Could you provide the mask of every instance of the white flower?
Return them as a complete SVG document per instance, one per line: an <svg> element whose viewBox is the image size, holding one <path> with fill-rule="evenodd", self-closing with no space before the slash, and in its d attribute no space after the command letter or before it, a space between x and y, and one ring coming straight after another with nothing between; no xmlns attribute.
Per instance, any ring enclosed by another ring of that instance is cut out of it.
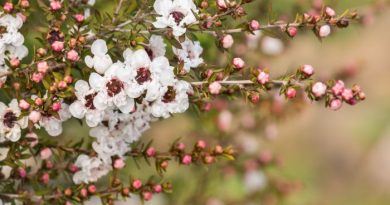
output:
<svg viewBox="0 0 390 205"><path fill-rule="evenodd" d="M252 170L254 171L250 171L245 174L245 180L244 178L245 187L246 191L247 191L250 193L257 192L265 188L265 187L267 183L267 179L263 172L256 170Z"/></svg>
<svg viewBox="0 0 390 205"><path fill-rule="evenodd" d="M159 16L153 24L157 28L168 28L166 27L172 28L174 36L179 36L183 35L186 31L185 26L192 24L196 22L196 17L193 15L198 13L198 11L193 1L194 0L156 0L154 4L154 9Z"/></svg>
<svg viewBox="0 0 390 205"><path fill-rule="evenodd" d="M145 48L145 49L149 56L152 60L157 57L164 56L166 52L166 45L162 37L157 35L152 35L150 38L149 42L149 46Z"/></svg>
<svg viewBox="0 0 390 205"><path fill-rule="evenodd" d="M50 136L57 136L61 134L63 130L62 125L63 122L71 118L71 114L69 111L69 107L67 104L63 103L61 105L61 110L57 113L59 114L59 118L50 115L46 116L42 116L41 120L39 121L39 125L35 125L38 127L36 128L44 127L47 132Z"/></svg>
<svg viewBox="0 0 390 205"><path fill-rule="evenodd" d="M109 172L112 168L110 164L105 164L102 160L96 157L90 157L86 155L80 155L77 159L75 163L75 164L80 170L73 175L73 179L74 183L78 184L83 183L95 182L100 178L105 175L109 173Z"/></svg>
<svg viewBox="0 0 390 205"><path fill-rule="evenodd" d="M96 109L96 108L93 103L94 99L97 94L97 92L89 87L89 85L86 81L80 80L76 82L75 87L75 96L76 94L78 100L75 101L70 105L69 110L71 114L75 117L79 119L86 118L86 122L88 126L92 127L96 127L102 120L104 115L104 111Z"/></svg>
<svg viewBox="0 0 390 205"><path fill-rule="evenodd" d="M19 140L21 135L21 129L22 129L26 128L28 124L28 120L27 117L24 117L20 118L21 112L16 99L13 99L10 103L8 107L4 104L5 103L0 102L0 142L2 142L8 140L15 142Z"/></svg>
<svg viewBox="0 0 390 205"><path fill-rule="evenodd" d="M94 57L88 56L85 57L85 62L88 67L93 68L95 69L97 73L103 74L113 63L111 57L107 54L108 50L106 43L104 40L99 39L94 41L91 47L91 51Z"/></svg>
<svg viewBox="0 0 390 205"><path fill-rule="evenodd" d="M157 57L151 61L147 53L144 49L140 49L131 54L128 54L127 61L126 69L124 74L121 75L128 79L128 85L126 91L127 95L132 98L137 98L146 92L145 99L149 101L155 100L159 97L160 93L164 92L167 88L166 86L174 84L174 78L173 67L170 66L168 59L163 56Z"/></svg>
<svg viewBox="0 0 390 205"><path fill-rule="evenodd" d="M89 79L89 83L92 89L97 91L97 95L93 98L93 103L96 108L100 110L104 110L111 107L115 106L120 109L124 113L128 113L133 110L134 104L134 100L126 95L127 84L126 80L128 80L127 76L128 76L124 70L124 64L120 62L111 65L109 69L105 72L104 77L96 73L92 73Z"/></svg>
<svg viewBox="0 0 390 205"><path fill-rule="evenodd" d="M181 42L182 49L175 48L174 46L173 51L176 54L181 62L182 60L184 64L184 71L189 72L191 68L195 68L199 66L199 65L203 63L203 58L201 58L201 55L203 51L203 49L201 46L199 41L192 42L191 40L187 39L182 43Z"/></svg>
<svg viewBox="0 0 390 205"><path fill-rule="evenodd" d="M264 53L268 55L278 55L282 53L284 49L284 45L282 41L279 39L271 37L265 36L261 44L261 48Z"/></svg>
<svg viewBox="0 0 390 205"><path fill-rule="evenodd" d="M167 91L161 95L161 97L156 101L152 104L152 112L153 116L157 117L161 117L168 118L170 115L170 113L182 113L187 110L189 106L188 93L194 92L193 91L191 86L188 82L184 81L177 81L174 86L169 86Z"/></svg>

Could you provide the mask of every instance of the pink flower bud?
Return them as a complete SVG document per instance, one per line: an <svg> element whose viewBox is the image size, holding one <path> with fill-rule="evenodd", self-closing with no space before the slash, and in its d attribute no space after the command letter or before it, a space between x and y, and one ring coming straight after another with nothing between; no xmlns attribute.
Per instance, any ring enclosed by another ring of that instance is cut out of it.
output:
<svg viewBox="0 0 390 205"><path fill-rule="evenodd" d="M200 149L205 149L207 145L207 143L203 140L199 140L198 142L197 140L196 147Z"/></svg>
<svg viewBox="0 0 390 205"><path fill-rule="evenodd" d="M319 36L322 38L324 38L330 35L331 31L331 27L328 25L324 25L320 27L319 32Z"/></svg>
<svg viewBox="0 0 390 205"><path fill-rule="evenodd" d="M245 65L245 62L240 58L234 58L233 60L233 64L234 68L238 70L242 69Z"/></svg>
<svg viewBox="0 0 390 205"><path fill-rule="evenodd" d="M21 0L20 2L20 6L23 8L27 8L31 5L30 4L28 0Z"/></svg>
<svg viewBox="0 0 390 205"><path fill-rule="evenodd" d="M177 149L181 151L184 151L185 147L185 144L181 143L178 143L176 146Z"/></svg>
<svg viewBox="0 0 390 205"><path fill-rule="evenodd" d="M146 153L148 157L154 157L156 155L156 151L155 148L151 147L149 147L146 152Z"/></svg>
<svg viewBox="0 0 390 205"><path fill-rule="evenodd" d="M302 73L308 77L312 76L314 73L314 68L310 65L303 65L301 68Z"/></svg>
<svg viewBox="0 0 390 205"><path fill-rule="evenodd" d="M68 168L69 168L69 169L72 173L76 173L79 169L75 164L70 164Z"/></svg>
<svg viewBox="0 0 390 205"><path fill-rule="evenodd" d="M113 166L115 169L120 169L124 168L126 164L125 163L123 159L119 158L115 160Z"/></svg>
<svg viewBox="0 0 390 205"><path fill-rule="evenodd" d="M44 77L42 73L36 72L32 74L31 79L33 81L36 83L38 83L42 81L43 77Z"/></svg>
<svg viewBox="0 0 390 205"><path fill-rule="evenodd" d="M327 88L327 87L324 83L320 82L315 83L312 87L312 93L313 93L315 97L323 97L321 96L325 95Z"/></svg>
<svg viewBox="0 0 390 205"><path fill-rule="evenodd" d="M13 4L9 2L6 2L3 7L4 11L8 13L12 12L13 8Z"/></svg>
<svg viewBox="0 0 390 205"><path fill-rule="evenodd" d="M156 193L161 193L162 191L162 186L159 184L153 186L153 191Z"/></svg>
<svg viewBox="0 0 390 205"><path fill-rule="evenodd" d="M67 202L66 200L65 205L72 205L74 204L68 201Z"/></svg>
<svg viewBox="0 0 390 205"><path fill-rule="evenodd" d="M48 169L52 169L54 166L53 162L49 160L47 161L46 162L46 168Z"/></svg>
<svg viewBox="0 0 390 205"><path fill-rule="evenodd" d="M223 48L227 49L232 47L234 43L234 41L233 37L229 34L228 35L224 35L222 38L221 43Z"/></svg>
<svg viewBox="0 0 390 205"><path fill-rule="evenodd" d="M40 178L43 184L48 184L50 180L50 175L46 172L40 177L42 178Z"/></svg>
<svg viewBox="0 0 390 205"><path fill-rule="evenodd" d="M85 19L84 15L80 14L75 14L77 15L74 15L75 20L79 23L82 23Z"/></svg>
<svg viewBox="0 0 390 205"><path fill-rule="evenodd" d="M10 61L10 63L11 67L15 68L19 66L20 64L20 60L17 58L12 58Z"/></svg>
<svg viewBox="0 0 390 205"><path fill-rule="evenodd" d="M25 178L27 175L27 173L25 169L21 167L21 168L18 169L18 173L21 178Z"/></svg>
<svg viewBox="0 0 390 205"><path fill-rule="evenodd" d="M28 117L30 121L34 123L34 124L38 122L39 122L39 121L41 118L41 113L38 111L34 111L36 110L32 111L31 111Z"/></svg>
<svg viewBox="0 0 390 205"><path fill-rule="evenodd" d="M345 101L348 101L352 99L353 97L353 91L350 89L344 89L342 93L342 96Z"/></svg>
<svg viewBox="0 0 390 205"><path fill-rule="evenodd" d="M87 189L83 188L80 190L80 194L83 198L87 198L88 197L88 193Z"/></svg>
<svg viewBox="0 0 390 205"><path fill-rule="evenodd" d="M67 54L67 59L74 62L79 60L79 53L78 55L77 51L73 50L70 50Z"/></svg>
<svg viewBox="0 0 390 205"><path fill-rule="evenodd" d="M256 20L251 20L249 24L250 29L254 31L254 30L258 30L260 27L260 25L258 21Z"/></svg>
<svg viewBox="0 0 390 205"><path fill-rule="evenodd" d="M42 61L37 64L37 68L38 72L45 74L48 70L49 68L48 63L46 61Z"/></svg>
<svg viewBox="0 0 390 205"><path fill-rule="evenodd" d="M220 91L222 88L221 84L217 82L214 82L209 85L209 89L210 93L216 95L220 93Z"/></svg>
<svg viewBox="0 0 390 205"><path fill-rule="evenodd" d="M221 154L225 151L223 149L220 145L216 145L218 146L215 146L214 151L215 154Z"/></svg>
<svg viewBox="0 0 390 205"><path fill-rule="evenodd" d="M338 80L336 84L332 87L332 91L334 95L339 96L342 94L345 88L344 82L340 80Z"/></svg>
<svg viewBox="0 0 390 205"><path fill-rule="evenodd" d="M58 112L61 108L61 103L59 102L55 102L54 104L53 102L52 109L53 111Z"/></svg>
<svg viewBox="0 0 390 205"><path fill-rule="evenodd" d="M187 165L191 164L192 160L192 157L189 155L184 155L182 159L182 164Z"/></svg>
<svg viewBox="0 0 390 205"><path fill-rule="evenodd" d="M19 101L19 107L23 110L28 110L30 107L30 105L26 100L22 99Z"/></svg>
<svg viewBox="0 0 390 205"><path fill-rule="evenodd" d="M62 90L66 89L68 85L67 84L65 81L62 81L58 82L58 88Z"/></svg>
<svg viewBox="0 0 390 205"><path fill-rule="evenodd" d="M42 160L46 160L50 158L52 154L52 152L50 148L45 148L40 151L40 155Z"/></svg>
<svg viewBox="0 0 390 205"><path fill-rule="evenodd" d="M43 100L40 98L36 98L34 101L34 102L37 106L41 106L43 104Z"/></svg>
<svg viewBox="0 0 390 205"><path fill-rule="evenodd" d="M289 87L291 88L288 88L286 92L286 96L291 99L295 97L296 97L297 92L295 88Z"/></svg>
<svg viewBox="0 0 390 205"><path fill-rule="evenodd" d="M96 193L97 189L95 185L89 185L87 189L88 189L88 192L92 194Z"/></svg>
<svg viewBox="0 0 390 205"><path fill-rule="evenodd" d="M218 9L223 10L227 9L227 4L226 6L225 0L218 0L216 1Z"/></svg>
<svg viewBox="0 0 390 205"><path fill-rule="evenodd" d="M334 10L331 8L330 7L326 7L325 11L326 15L330 17L334 17L336 14L335 10Z"/></svg>
<svg viewBox="0 0 390 205"><path fill-rule="evenodd" d="M259 102L260 100L260 95L257 93L255 93L250 96L251 102L255 104Z"/></svg>
<svg viewBox="0 0 390 205"><path fill-rule="evenodd" d="M50 4L50 8L54 11L60 10L62 7L61 2L57 0L52 0Z"/></svg>
<svg viewBox="0 0 390 205"><path fill-rule="evenodd" d="M257 81L261 84L264 85L269 82L269 74L263 71L261 71L257 77Z"/></svg>
<svg viewBox="0 0 390 205"><path fill-rule="evenodd" d="M64 81L69 84L73 82L73 80L72 76L68 75L64 77Z"/></svg>
<svg viewBox="0 0 390 205"><path fill-rule="evenodd" d="M212 156L209 155L205 156L204 160L206 164L210 164L214 162L215 158Z"/></svg>
<svg viewBox="0 0 390 205"><path fill-rule="evenodd" d="M202 111L207 112L209 112L212 108L212 104L209 102L205 102L202 107Z"/></svg>
<svg viewBox="0 0 390 205"><path fill-rule="evenodd" d="M289 27L287 30L288 35L291 37L295 37L297 33L297 28L295 27Z"/></svg>
<svg viewBox="0 0 390 205"><path fill-rule="evenodd" d="M150 201L152 199L153 195L151 192L145 191L147 192L143 192L142 195L143 199L146 201Z"/></svg>
<svg viewBox="0 0 390 205"><path fill-rule="evenodd" d="M132 184L133 188L136 189L140 189L142 187L142 183L141 180L137 179L133 181Z"/></svg>
<svg viewBox="0 0 390 205"><path fill-rule="evenodd" d="M333 99L332 101L331 99L330 105L330 109L334 110L335 111L341 108L342 104L342 101L338 99Z"/></svg>
<svg viewBox="0 0 390 205"><path fill-rule="evenodd" d="M63 50L64 46L64 42L58 41L56 41L52 43L51 46L52 49L57 52L61 52Z"/></svg>
<svg viewBox="0 0 390 205"><path fill-rule="evenodd" d="M19 13L15 14L21 18L23 22L26 22L27 18L23 13L17 12Z"/></svg>

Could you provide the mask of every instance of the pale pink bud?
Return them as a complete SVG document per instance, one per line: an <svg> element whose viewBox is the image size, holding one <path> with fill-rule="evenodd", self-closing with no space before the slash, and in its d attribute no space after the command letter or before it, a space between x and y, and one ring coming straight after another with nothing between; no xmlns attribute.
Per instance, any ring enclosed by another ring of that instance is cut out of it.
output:
<svg viewBox="0 0 390 205"><path fill-rule="evenodd" d="M47 162L46 160L46 168L48 169L52 169L54 167L54 163L52 161L48 160Z"/></svg>
<svg viewBox="0 0 390 205"><path fill-rule="evenodd" d="M182 159L182 164L187 165L191 164L192 160L192 157L189 155L184 155Z"/></svg>
<svg viewBox="0 0 390 205"><path fill-rule="evenodd" d="M263 71L261 71L257 77L257 81L261 84L263 85L269 82L269 74Z"/></svg>
<svg viewBox="0 0 390 205"><path fill-rule="evenodd" d="M258 30L260 27L260 25L258 21L256 20L251 20L249 26L251 30Z"/></svg>
<svg viewBox="0 0 390 205"><path fill-rule="evenodd" d="M151 147L149 147L146 152L146 153L148 157L154 157L156 155L156 151L155 148Z"/></svg>
<svg viewBox="0 0 390 205"><path fill-rule="evenodd" d="M20 2L20 6L23 8L27 8L31 5L30 4L28 0L21 0Z"/></svg>
<svg viewBox="0 0 390 205"><path fill-rule="evenodd" d="M33 81L37 83L41 82L43 78L43 74L38 72L36 72L32 74L31 79Z"/></svg>
<svg viewBox="0 0 390 205"><path fill-rule="evenodd" d="M206 164L210 164L214 162L215 158L212 156L209 155L205 156L204 160Z"/></svg>
<svg viewBox="0 0 390 205"><path fill-rule="evenodd" d="M58 112L61 108L61 103L59 102L55 102L54 104L53 102L52 109L53 111Z"/></svg>
<svg viewBox="0 0 390 205"><path fill-rule="evenodd" d="M62 7L61 2L56 0L52 0L50 4L51 9L54 11L60 10Z"/></svg>
<svg viewBox="0 0 390 205"><path fill-rule="evenodd" d="M67 83L65 81L61 81L59 82L58 83L58 88L62 90L67 88Z"/></svg>
<svg viewBox="0 0 390 205"><path fill-rule="evenodd" d="M150 201L152 199L153 195L151 192L146 192L148 191L142 193L143 200L144 199L146 201Z"/></svg>
<svg viewBox="0 0 390 205"><path fill-rule="evenodd" d="M185 144L181 143L178 143L176 146L177 149L181 151L183 151L185 148Z"/></svg>
<svg viewBox="0 0 390 205"><path fill-rule="evenodd" d="M319 36L323 38L324 38L330 35L331 31L331 27L328 25L324 25L320 27L319 32Z"/></svg>
<svg viewBox="0 0 390 205"><path fill-rule="evenodd" d="M162 191L162 186L160 184L156 184L158 185L153 186L153 191L156 193L161 193Z"/></svg>
<svg viewBox="0 0 390 205"><path fill-rule="evenodd" d="M124 168L126 164L125 163L123 159L119 158L115 160L113 166L115 169L120 169Z"/></svg>
<svg viewBox="0 0 390 205"><path fill-rule="evenodd" d="M338 99L333 99L332 101L331 99L330 105L330 109L335 110L335 111L341 108L342 104L342 101Z"/></svg>
<svg viewBox="0 0 390 205"><path fill-rule="evenodd" d="M324 83L320 82L315 83L312 87L312 93L313 93L315 97L323 97L321 96L325 95L327 88L327 87Z"/></svg>
<svg viewBox="0 0 390 205"><path fill-rule="evenodd" d="M209 89L210 93L216 95L220 93L220 91L222 88L221 84L217 82L214 82L209 85Z"/></svg>
<svg viewBox="0 0 390 205"><path fill-rule="evenodd" d="M89 185L88 188L88 192L92 194L96 192L97 190L96 186L94 185Z"/></svg>
<svg viewBox="0 0 390 205"><path fill-rule="evenodd" d="M30 105L26 100L22 99L19 101L19 107L23 110L28 110L30 107Z"/></svg>
<svg viewBox="0 0 390 205"><path fill-rule="evenodd" d="M257 93L255 93L250 96L251 102L255 104L259 102L260 100L260 95Z"/></svg>
<svg viewBox="0 0 390 205"><path fill-rule="evenodd" d="M296 89L291 87L289 88L288 88L286 92L286 96L291 99L295 97L297 93Z"/></svg>
<svg viewBox="0 0 390 205"><path fill-rule="evenodd" d="M217 7L222 10L226 9L227 7L226 2L225 4L225 0L217 0L216 3L217 3Z"/></svg>
<svg viewBox="0 0 390 205"><path fill-rule="evenodd" d="M41 106L43 104L43 100L40 98L36 98L34 101L34 102L37 106Z"/></svg>
<svg viewBox="0 0 390 205"><path fill-rule="evenodd" d="M69 84L73 82L73 80L72 76L68 75L64 77L64 81Z"/></svg>
<svg viewBox="0 0 390 205"><path fill-rule="evenodd" d="M77 51L73 50L70 50L67 54L67 59L74 62L79 60L79 53L78 55Z"/></svg>
<svg viewBox="0 0 390 205"><path fill-rule="evenodd" d="M50 177L48 173L46 172L41 176L40 180L41 178L42 183L47 184L49 183L50 179Z"/></svg>
<svg viewBox="0 0 390 205"><path fill-rule="evenodd" d="M325 11L326 15L330 17L334 17L336 14L335 10L329 7L326 7Z"/></svg>
<svg viewBox="0 0 390 205"><path fill-rule="evenodd" d="M8 13L10 13L13 9L13 4L9 2L6 2L3 7L4 11Z"/></svg>
<svg viewBox="0 0 390 205"><path fill-rule="evenodd" d="M45 148L41 150L40 153L41 159L45 160L50 158L52 154L52 152L50 148Z"/></svg>
<svg viewBox="0 0 390 205"><path fill-rule="evenodd" d="M68 201L66 201L65 205L72 205L74 204Z"/></svg>
<svg viewBox="0 0 390 205"><path fill-rule="evenodd" d="M234 58L233 60L233 64L234 68L238 70L242 69L245 65L245 62L240 58Z"/></svg>
<svg viewBox="0 0 390 205"><path fill-rule="evenodd" d="M64 42L58 41L56 41L52 43L51 46L52 49L57 52L61 52L63 50L64 46Z"/></svg>
<svg viewBox="0 0 390 205"><path fill-rule="evenodd" d="M289 27L287 30L288 35L291 37L295 37L297 33L297 28L295 27Z"/></svg>
<svg viewBox="0 0 390 205"><path fill-rule="evenodd" d="M234 43L234 41L233 37L229 34L228 35L224 35L221 42L222 43L222 47L226 49L227 49L232 47Z"/></svg>
<svg viewBox="0 0 390 205"><path fill-rule="evenodd" d="M141 180L137 179L133 181L132 184L133 188L136 189L140 189L142 187L142 183Z"/></svg>
<svg viewBox="0 0 390 205"><path fill-rule="evenodd" d="M37 64L37 68L38 72L45 74L48 70L49 68L48 63L46 61L42 61Z"/></svg>
<svg viewBox="0 0 390 205"><path fill-rule="evenodd" d="M209 102L205 102L202 107L202 111L207 112L211 110L212 106L213 105Z"/></svg>
<svg viewBox="0 0 390 205"><path fill-rule="evenodd" d="M21 178L25 178L27 175L27 173L25 169L21 167L21 168L18 169L18 173Z"/></svg>
<svg viewBox="0 0 390 205"><path fill-rule="evenodd" d="M77 172L79 169L75 164L70 164L69 166L69 170L73 173Z"/></svg>
<svg viewBox="0 0 390 205"><path fill-rule="evenodd" d="M345 101L348 101L352 99L353 97L353 91L350 89L344 89L342 93L342 96Z"/></svg>
<svg viewBox="0 0 390 205"><path fill-rule="evenodd" d="M36 110L32 111L31 111L28 117L30 121L34 123L34 124L38 122L41 118L41 113L38 111L34 111Z"/></svg>
<svg viewBox="0 0 390 205"><path fill-rule="evenodd" d="M313 66L309 65L303 65L301 68L301 70L303 73L304 74L308 77L312 76L314 74L314 70Z"/></svg>
<svg viewBox="0 0 390 205"><path fill-rule="evenodd" d="M83 188L80 190L80 194L83 198L87 198L88 197L88 193L87 189Z"/></svg>
<svg viewBox="0 0 390 205"><path fill-rule="evenodd" d="M207 144L204 140L201 140L197 141L196 147L200 149L205 149L207 145Z"/></svg>
<svg viewBox="0 0 390 205"><path fill-rule="evenodd" d="M334 95L339 96L342 94L345 88L344 82L340 80L338 80L336 84L332 87L332 91Z"/></svg>
<svg viewBox="0 0 390 205"><path fill-rule="evenodd" d="M75 16L74 14L74 17L78 23L80 23L84 21L85 19L84 15L80 14L76 14Z"/></svg>
<svg viewBox="0 0 390 205"><path fill-rule="evenodd" d="M20 60L17 58L13 58L10 60L10 64L12 68L13 66L15 68L19 66L20 64Z"/></svg>

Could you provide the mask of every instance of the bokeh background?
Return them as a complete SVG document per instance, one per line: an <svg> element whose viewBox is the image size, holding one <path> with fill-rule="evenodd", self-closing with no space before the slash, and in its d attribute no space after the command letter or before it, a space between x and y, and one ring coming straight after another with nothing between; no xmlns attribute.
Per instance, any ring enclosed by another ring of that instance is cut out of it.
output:
<svg viewBox="0 0 390 205"><path fill-rule="evenodd" d="M233 49L235 55L243 57L249 64L270 67L271 76L276 77L303 64L310 64L315 67L317 79L330 79L342 70L352 71L353 77L347 83L357 83L362 86L367 96L367 100L355 106L345 106L337 112L324 108L321 103L287 102L284 98L280 99L282 105L289 104L299 104L289 108L295 112L288 111L281 116L273 117L268 109L239 102L229 105L217 101L218 108L206 113L189 112L154 124L142 140L146 142L152 138L157 148L167 148L169 142L180 137L186 142L194 142L198 139L203 139L211 143L232 144L239 146L247 156L266 151L278 157L278 166L255 169L261 174L254 178L258 185L254 192L260 192L249 204L248 184L245 180L246 176L240 168L247 158L238 156L235 162L222 162L209 168L196 166L188 167L171 165L165 178L173 183L173 193L157 197L149 204L190 205L221 205L225 204L240 205L275 204L298 205L365 205L369 204L382 205L390 204L390 93L389 89L390 85L390 11L385 5L386 1L362 0L330 0L323 3L332 6L339 14L348 8L355 8L367 16L364 25L351 25L348 29L339 30L321 42L310 32L299 31L297 37L292 40L284 37L282 41L264 41L264 35L256 42L256 48L248 48L244 34L237 35L237 40ZM273 17L289 19L299 11L305 11L311 8L313 1L305 0L256 0L248 9L249 17L266 23L268 6L272 2ZM209 62L222 63L230 57L218 52L213 39L209 36L198 36L205 49L204 57ZM280 179L294 182L293 191L286 195L264 193L273 179ZM156 173L153 168L143 164L140 170L130 159L126 170L121 177L125 178L129 175L142 178ZM67 122L65 126L72 127L62 137L87 135L87 131L75 122ZM104 1L97 1L97 7L103 10L112 9L112 2ZM230 121L231 128L220 127L220 120ZM230 106L231 112L220 112L226 110ZM34 44L33 37L27 43Z"/></svg>

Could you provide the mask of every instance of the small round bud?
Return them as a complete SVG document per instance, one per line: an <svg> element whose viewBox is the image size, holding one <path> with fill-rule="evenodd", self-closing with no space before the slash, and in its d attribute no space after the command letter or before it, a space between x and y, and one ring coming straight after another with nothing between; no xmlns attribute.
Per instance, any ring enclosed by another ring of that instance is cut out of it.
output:
<svg viewBox="0 0 390 205"><path fill-rule="evenodd" d="M324 95L325 95L327 88L327 87L324 83L320 82L315 83L312 87L312 92L316 98L317 96L318 98L323 96Z"/></svg>
<svg viewBox="0 0 390 205"><path fill-rule="evenodd" d="M61 2L57 0L52 0L50 4L50 7L52 11L56 11L61 9L62 7Z"/></svg>
<svg viewBox="0 0 390 205"><path fill-rule="evenodd" d="M42 81L43 77L44 77L42 73L36 72L32 74L31 79L33 81L36 83L40 83Z"/></svg>
<svg viewBox="0 0 390 205"><path fill-rule="evenodd" d="M68 43L69 47L71 48L75 48L77 44L77 40L75 38L71 38Z"/></svg>
<svg viewBox="0 0 390 205"><path fill-rule="evenodd" d="M46 61L42 61L37 63L37 68L38 72L45 74L48 70L49 68L48 63Z"/></svg>
<svg viewBox="0 0 390 205"><path fill-rule="evenodd" d="M225 0L218 0L216 1L218 9L223 10L227 9L227 6Z"/></svg>
<svg viewBox="0 0 390 205"><path fill-rule="evenodd" d="M64 46L64 42L58 41L56 41L51 44L51 48L56 52L61 52L63 50Z"/></svg>
<svg viewBox="0 0 390 205"><path fill-rule="evenodd" d="M329 7L326 7L325 9L325 13L328 17L332 17L336 16L336 14L335 10Z"/></svg>
<svg viewBox="0 0 390 205"><path fill-rule="evenodd" d="M338 80L334 86L332 88L332 93L336 96L340 96L343 92L345 88L344 82L340 80Z"/></svg>
<svg viewBox="0 0 390 205"><path fill-rule="evenodd" d="M77 15L74 15L75 20L79 23L82 23L85 19L84 15L80 14L75 14Z"/></svg>
<svg viewBox="0 0 390 205"><path fill-rule="evenodd" d="M198 142L197 140L196 147L199 149L205 149L207 145L207 143L203 140L199 140Z"/></svg>
<svg viewBox="0 0 390 205"><path fill-rule="evenodd" d="M342 98L346 101L347 101L351 100L354 96L353 91L350 89L344 89L341 95L342 95Z"/></svg>
<svg viewBox="0 0 390 205"><path fill-rule="evenodd" d="M240 58L234 58L232 63L234 68L237 70L239 70L243 68L244 68L245 64L245 62Z"/></svg>
<svg viewBox="0 0 390 205"><path fill-rule="evenodd" d="M113 167L116 169L120 169L124 168L126 164L125 163L123 159L119 158L114 160Z"/></svg>
<svg viewBox="0 0 390 205"><path fill-rule="evenodd" d="M79 169L75 164L70 164L68 168L70 172L71 171L72 173L76 173Z"/></svg>
<svg viewBox="0 0 390 205"><path fill-rule="evenodd" d="M89 185L87 189L88 189L88 192L92 194L96 193L97 189L95 185Z"/></svg>
<svg viewBox="0 0 390 205"><path fill-rule="evenodd" d="M256 20L251 20L249 24L249 28L253 31L258 30L260 27L260 23Z"/></svg>
<svg viewBox="0 0 390 205"><path fill-rule="evenodd" d="M20 2L20 6L23 8L27 8L31 5L30 4L28 0L21 0Z"/></svg>
<svg viewBox="0 0 390 205"><path fill-rule="evenodd" d="M341 108L342 104L342 101L338 99L333 99L332 101L331 99L330 105L330 109L334 110L335 111Z"/></svg>
<svg viewBox="0 0 390 205"><path fill-rule="evenodd" d="M28 110L30 107L30 105L26 100L22 99L19 101L19 107L23 110Z"/></svg>
<svg viewBox="0 0 390 205"><path fill-rule="evenodd" d="M18 173L21 178L25 178L27 176L27 172L26 172L25 168L21 167L18 169Z"/></svg>
<svg viewBox="0 0 390 205"><path fill-rule="evenodd" d="M87 198L88 196L88 192L86 188L82 188L80 191L80 196L83 198Z"/></svg>
<svg viewBox="0 0 390 205"><path fill-rule="evenodd" d="M153 186L153 191L156 193L161 193L162 191L162 186L159 184Z"/></svg>
<svg viewBox="0 0 390 205"><path fill-rule="evenodd" d="M47 54L47 50L43 48L41 48L37 49L37 52L36 52L39 57L42 57L46 55Z"/></svg>
<svg viewBox="0 0 390 205"><path fill-rule="evenodd" d="M289 27L287 30L288 35L291 37L295 37L297 33L297 28L295 27Z"/></svg>
<svg viewBox="0 0 390 205"><path fill-rule="evenodd" d="M191 164L192 160L192 157L189 155L184 155L181 161L183 163L181 164L187 165Z"/></svg>
<svg viewBox="0 0 390 205"><path fill-rule="evenodd" d="M18 82L14 82L12 86L13 86L13 88L17 91L19 91L21 87L21 84Z"/></svg>
<svg viewBox="0 0 390 205"><path fill-rule="evenodd" d="M68 85L67 84L65 81L61 81L59 82L58 83L58 87L61 91L62 90L66 89Z"/></svg>
<svg viewBox="0 0 390 205"><path fill-rule="evenodd" d="M72 76L68 75L66 76L65 76L63 80L68 84L70 84L74 81L73 80Z"/></svg>
<svg viewBox="0 0 390 205"><path fill-rule="evenodd" d="M221 92L220 91L222 88L221 84L217 82L212 82L209 86L209 90L211 94L217 95Z"/></svg>
<svg viewBox="0 0 390 205"><path fill-rule="evenodd" d="M365 100L366 98L366 96L364 92L359 92L359 94L358 95L360 100Z"/></svg>
<svg viewBox="0 0 390 205"><path fill-rule="evenodd" d="M14 8L12 3L10 2L6 2L3 7L4 11L8 13L11 13L13 9Z"/></svg>
<svg viewBox="0 0 390 205"><path fill-rule="evenodd" d="M290 88L287 89L286 94L287 98L291 99L296 97L297 92L295 88L290 87Z"/></svg>
<svg viewBox="0 0 390 205"><path fill-rule="evenodd" d="M207 164L212 164L214 162L215 158L212 156L208 155L204 157L204 162Z"/></svg>
<svg viewBox="0 0 390 205"><path fill-rule="evenodd" d="M52 169L54 167L54 163L52 161L48 160L45 162L46 169L47 168L48 169Z"/></svg>
<svg viewBox="0 0 390 205"><path fill-rule="evenodd" d="M169 164L168 161L164 160L166 161L162 161L160 164L160 167L164 169L166 169L167 168Z"/></svg>
<svg viewBox="0 0 390 205"><path fill-rule="evenodd" d="M66 188L64 191L64 195L68 197L72 195L72 190L70 188Z"/></svg>
<svg viewBox="0 0 390 205"><path fill-rule="evenodd" d="M260 97L259 93L254 93L250 95L250 99L252 103L256 104L260 101Z"/></svg>
<svg viewBox="0 0 390 205"><path fill-rule="evenodd" d="M178 143L176 146L177 149L181 151L184 151L185 147L185 144L181 143Z"/></svg>
<svg viewBox="0 0 390 205"><path fill-rule="evenodd" d="M52 152L50 148L45 148L40 151L40 156L42 160L46 160L50 158L52 156Z"/></svg>
<svg viewBox="0 0 390 205"><path fill-rule="evenodd" d="M257 80L260 84L264 85L269 82L269 74L263 71L262 71L258 74L257 79Z"/></svg>
<svg viewBox="0 0 390 205"><path fill-rule="evenodd" d="M204 9L208 8L208 2L205 0L203 0L200 4L200 8Z"/></svg>
<svg viewBox="0 0 390 205"><path fill-rule="evenodd" d="M149 147L146 152L147 156L150 157L154 157L156 155L156 151L154 147Z"/></svg>
<svg viewBox="0 0 390 205"><path fill-rule="evenodd" d="M67 52L67 59L74 62L79 60L79 53L78 55L77 51L73 50L69 50L71 51Z"/></svg>
<svg viewBox="0 0 390 205"><path fill-rule="evenodd" d="M40 178L41 182L44 184L48 184L50 180L50 175L46 172L44 173L43 174Z"/></svg>
<svg viewBox="0 0 390 205"><path fill-rule="evenodd" d="M226 35L224 35L221 39L221 44L223 48L227 49L232 47L234 43L234 39L233 39L232 35L228 34Z"/></svg>
<svg viewBox="0 0 390 205"><path fill-rule="evenodd" d="M214 153L218 154L222 154L224 152L223 148L219 145L217 145L216 147L215 145L214 152Z"/></svg>
<svg viewBox="0 0 390 205"><path fill-rule="evenodd" d="M10 63L11 67L16 68L20 65L20 60L17 58L12 58L10 61Z"/></svg>
<svg viewBox="0 0 390 205"><path fill-rule="evenodd" d="M142 198L146 201L150 201L152 199L153 195L151 192L145 191L147 192L143 192L142 194Z"/></svg>
<svg viewBox="0 0 390 205"><path fill-rule="evenodd" d="M313 75L314 74L314 70L313 66L309 65L303 65L301 68L302 73L307 77L309 77Z"/></svg>
<svg viewBox="0 0 390 205"><path fill-rule="evenodd" d="M61 103L60 102L56 102L52 104L52 110L56 112L58 112L61 108Z"/></svg>
<svg viewBox="0 0 390 205"><path fill-rule="evenodd" d="M324 25L320 27L319 32L320 33L318 33L321 38L324 38L330 35L331 31L331 27L328 25Z"/></svg>
<svg viewBox="0 0 390 205"><path fill-rule="evenodd" d="M34 123L34 124L38 122L39 122L39 121L41 118L41 113L38 111L32 110L34 111L31 111L28 117L30 121Z"/></svg>
<svg viewBox="0 0 390 205"><path fill-rule="evenodd" d="M141 180L137 179L132 182L132 187L137 190L141 188L142 187L142 183Z"/></svg>
<svg viewBox="0 0 390 205"><path fill-rule="evenodd" d="M37 106L39 106L43 105L43 100L42 99L38 97L38 98L35 99L34 102Z"/></svg>

